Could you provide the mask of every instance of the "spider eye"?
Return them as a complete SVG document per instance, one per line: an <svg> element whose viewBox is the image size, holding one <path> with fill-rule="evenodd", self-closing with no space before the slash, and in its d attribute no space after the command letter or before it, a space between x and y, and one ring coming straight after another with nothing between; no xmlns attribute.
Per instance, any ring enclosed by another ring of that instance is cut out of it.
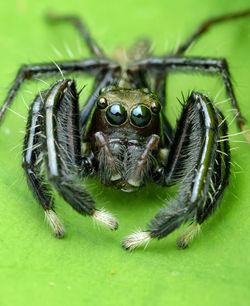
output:
<svg viewBox="0 0 250 306"><path fill-rule="evenodd" d="M97 102L98 107L102 109L106 108L108 104L107 101L107 99L103 97L101 97Z"/></svg>
<svg viewBox="0 0 250 306"><path fill-rule="evenodd" d="M124 123L126 121L127 117L127 112L125 108L120 104L113 104L109 106L106 112L106 117L110 124L115 125L120 125Z"/></svg>
<svg viewBox="0 0 250 306"><path fill-rule="evenodd" d="M156 114L160 112L161 108L161 105L158 103L157 102L153 102L151 106L151 108L152 112Z"/></svg>
<svg viewBox="0 0 250 306"><path fill-rule="evenodd" d="M132 109L131 114L131 120L132 124L133 124L138 127L144 127L150 122L151 118L151 112L148 107L147 107L143 105L138 105Z"/></svg>

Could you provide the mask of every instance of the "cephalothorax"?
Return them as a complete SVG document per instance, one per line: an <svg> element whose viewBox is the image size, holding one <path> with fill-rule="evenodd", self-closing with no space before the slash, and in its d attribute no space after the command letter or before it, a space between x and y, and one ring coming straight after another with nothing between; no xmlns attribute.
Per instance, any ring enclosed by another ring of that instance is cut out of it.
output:
<svg viewBox="0 0 250 306"><path fill-rule="evenodd" d="M47 219L56 237L62 237L65 229L55 213L51 185L77 211L83 215L88 215L114 230L118 228L118 223L112 215L103 209L96 209L94 201L81 182L82 177L98 176L103 184L113 186L127 192L134 191L151 181L164 186L178 184L178 190L174 198L166 203L144 231L137 232L125 238L122 246L127 249L132 249L155 238L163 238L184 223L189 222L189 226L177 242L179 248L185 248L197 233L200 226L215 209L228 183L230 171L230 151L227 134L227 123L223 115L206 95L194 91L184 102L182 112L175 129L171 127L164 113L166 105L166 75L175 69L185 72L196 70L221 75L230 101L235 111L236 122L240 130L244 129L244 121L235 97L227 64L225 59L182 56L188 47L211 26L217 23L250 15L250 10L211 19L200 26L197 31L171 54L161 57L153 57L146 42L139 44L125 64L109 59L93 39L82 22L76 16L50 16L50 21L68 21L75 25L85 40L94 59L90 59L50 64L22 66L0 110L0 121L23 81L41 75L77 72L92 75L95 79L93 92L80 112L78 103L79 97L74 79L62 79L36 96L30 108L24 145L23 164L30 189L44 210Z"/></svg>
<svg viewBox="0 0 250 306"><path fill-rule="evenodd" d="M90 142L90 147L95 149L90 152L94 154L93 163L96 163L96 168L103 183L114 185L124 191L132 191L142 185L146 178L150 177L157 170L157 159L152 153L159 150L161 130L160 107L160 103L157 97L146 90L134 89L124 89L112 87L103 90L97 101L97 107L95 110L87 132L85 136L86 140ZM162 134L162 143L165 137Z"/></svg>

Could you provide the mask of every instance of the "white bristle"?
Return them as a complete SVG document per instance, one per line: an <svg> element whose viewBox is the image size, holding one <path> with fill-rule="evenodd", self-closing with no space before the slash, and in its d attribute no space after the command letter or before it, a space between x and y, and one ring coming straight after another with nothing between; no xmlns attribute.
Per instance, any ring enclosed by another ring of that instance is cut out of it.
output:
<svg viewBox="0 0 250 306"><path fill-rule="evenodd" d="M118 222L114 216L110 213L107 211L103 209L99 210L96 210L93 215L92 217L97 221L101 223L105 226L112 230L117 230L118 228Z"/></svg>
<svg viewBox="0 0 250 306"><path fill-rule="evenodd" d="M54 233L54 235L58 238L62 238L64 236L65 232L64 227L62 223L59 219L55 212L53 210L49 209L47 210L45 210L45 216L46 220L52 229Z"/></svg>
<svg viewBox="0 0 250 306"><path fill-rule="evenodd" d="M132 250L140 246L144 246L143 245L147 246L147 245L150 241L152 239L149 232L143 231L138 231L128 236L123 240L122 244L124 248L128 250Z"/></svg>

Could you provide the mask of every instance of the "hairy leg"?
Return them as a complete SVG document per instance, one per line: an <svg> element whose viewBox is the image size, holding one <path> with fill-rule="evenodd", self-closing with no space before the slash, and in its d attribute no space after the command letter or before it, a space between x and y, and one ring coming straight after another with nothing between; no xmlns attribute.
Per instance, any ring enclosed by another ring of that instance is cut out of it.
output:
<svg viewBox="0 0 250 306"><path fill-rule="evenodd" d="M25 171L28 184L29 187L38 202L44 210L45 216L54 233L55 237L60 238L64 236L64 228L62 223L57 216L55 211L54 204L54 200L52 195L52 191L50 185L46 180L46 176L43 170L43 149L42 151L43 141L42 127L43 117L43 97L45 97L45 91L36 97L30 108L26 130L26 135L24 140L23 157L23 163L22 165Z"/></svg>
<svg viewBox="0 0 250 306"><path fill-rule="evenodd" d="M90 60L75 61L63 62L43 64L39 64L25 65L20 68L12 85L7 94L7 96L3 102L2 106L0 108L0 121L1 123L6 111L10 106L20 87L25 80L29 80L42 75L61 75L64 73L71 73L76 72L87 73L95 76L104 70L117 66L116 64L108 60L98 59L88 59Z"/></svg>
<svg viewBox="0 0 250 306"><path fill-rule="evenodd" d="M231 21L247 17L250 17L250 8L245 10L234 13L231 13L212 18L209 19L204 22L186 39L173 53L173 54L180 55L184 54L184 53L188 48L211 28L216 25L227 21Z"/></svg>
<svg viewBox="0 0 250 306"><path fill-rule="evenodd" d="M227 62L225 59L210 58L194 57L166 57L160 58L149 58L132 64L129 69L136 70L145 69L149 70L153 74L158 71L168 73L172 71L183 71L184 73L199 72L213 74L220 75L225 86L226 92L230 100L232 106L234 110L237 125L240 130L244 130L245 126L245 120L242 114L235 95Z"/></svg>
<svg viewBox="0 0 250 306"><path fill-rule="evenodd" d="M67 22L73 25L79 33L84 40L91 54L97 57L101 58L105 58L106 56L103 50L92 37L87 27L80 17L76 15L58 15L51 13L52 14L47 14L46 18L49 22L54 23Z"/></svg>
<svg viewBox="0 0 250 306"><path fill-rule="evenodd" d="M112 230L116 230L118 226L116 219L109 213L103 210L99 210L95 207L95 203L90 194L85 189L80 180L82 170L80 165L84 165L81 155L80 126L79 121L78 96L74 81L70 80L62 80L50 88L44 102L45 114L45 123L44 132L46 139L45 145L47 170L49 179L62 197L80 214L90 216L105 225Z"/></svg>
<svg viewBox="0 0 250 306"><path fill-rule="evenodd" d="M214 108L210 100L205 96L199 93L192 93L184 107L177 128L166 166L164 176L168 184L170 179L175 183L179 181L179 187L176 196L163 207L149 224L146 230L135 233L125 238L123 242L123 247L129 250L146 243L155 238L160 239L166 236L176 229L182 224L187 222L191 222L195 224L200 224L202 219L201 216L210 213L205 213L206 209L212 205L214 210L227 184L229 175L229 160L224 158L224 164L219 162L223 159L222 155L226 152L221 151L220 137L226 135L225 126L226 124L219 111ZM194 225L179 241L179 246L185 247L197 231ZM217 198L216 191L218 186L220 186L220 196Z"/></svg>

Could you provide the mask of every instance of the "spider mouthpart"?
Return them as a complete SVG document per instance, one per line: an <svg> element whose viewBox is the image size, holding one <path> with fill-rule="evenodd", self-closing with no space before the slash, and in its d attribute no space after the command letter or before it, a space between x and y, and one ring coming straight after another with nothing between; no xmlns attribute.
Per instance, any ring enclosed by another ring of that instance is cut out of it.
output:
<svg viewBox="0 0 250 306"><path fill-rule="evenodd" d="M111 230L117 230L119 225L117 220L116 219L112 214L107 211L103 209L99 210L95 210L92 216L93 218L102 224L106 227L107 227Z"/></svg>
<svg viewBox="0 0 250 306"><path fill-rule="evenodd" d="M105 109L107 106L108 105L107 100L105 97L101 97L101 99L100 97L97 103L98 107L102 109Z"/></svg>
<svg viewBox="0 0 250 306"><path fill-rule="evenodd" d="M147 231L138 231L126 237L122 242L122 247L126 250L131 251L138 247L145 245L145 247L146 247L152 238L150 235L151 234Z"/></svg>

